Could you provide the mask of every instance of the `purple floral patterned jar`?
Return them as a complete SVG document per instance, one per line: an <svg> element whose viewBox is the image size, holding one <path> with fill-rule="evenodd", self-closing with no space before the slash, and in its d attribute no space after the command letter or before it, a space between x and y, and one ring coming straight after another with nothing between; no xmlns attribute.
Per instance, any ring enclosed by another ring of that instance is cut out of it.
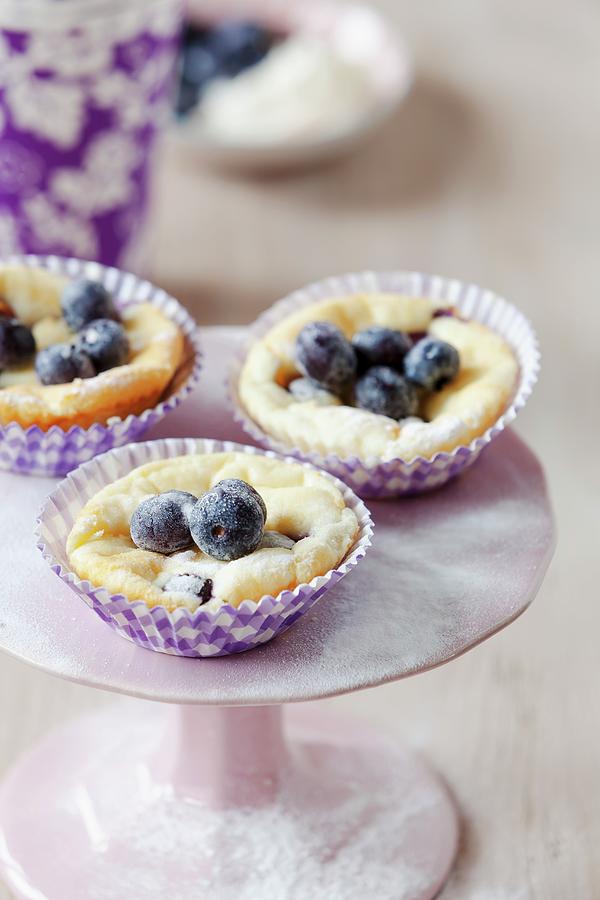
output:
<svg viewBox="0 0 600 900"><path fill-rule="evenodd" d="M0 255L26 252L75 256L125 268L138 268L149 199L149 174L156 134L169 116L173 68L181 25L180 0L1 0L0 5Z"/></svg>

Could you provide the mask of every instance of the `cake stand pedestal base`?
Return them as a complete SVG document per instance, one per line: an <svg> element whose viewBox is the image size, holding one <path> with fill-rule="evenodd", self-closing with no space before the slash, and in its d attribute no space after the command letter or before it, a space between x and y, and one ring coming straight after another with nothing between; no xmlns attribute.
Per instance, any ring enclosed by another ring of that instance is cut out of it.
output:
<svg viewBox="0 0 600 900"><path fill-rule="evenodd" d="M351 722L298 707L288 708L283 729L281 706L229 707L174 706L141 702L120 704L74 722L49 735L15 766L0 788L0 873L17 897L32 900L202 900L352 900L375 895L380 900L432 900L448 875L456 852L458 829L456 812L442 781L414 754L371 730L367 723Z"/></svg>

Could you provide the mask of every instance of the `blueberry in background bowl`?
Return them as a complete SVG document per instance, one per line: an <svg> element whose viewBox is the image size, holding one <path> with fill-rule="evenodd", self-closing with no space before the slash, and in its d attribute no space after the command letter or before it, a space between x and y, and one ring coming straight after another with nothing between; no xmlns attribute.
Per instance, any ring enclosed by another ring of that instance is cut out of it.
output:
<svg viewBox="0 0 600 900"><path fill-rule="evenodd" d="M270 50L277 38L274 32L253 22L241 20L225 20L213 26L199 26L188 22L185 28L181 48L176 109L177 116L184 119L201 101L203 92L208 83L218 78L232 78L261 61Z"/></svg>
<svg viewBox="0 0 600 900"><path fill-rule="evenodd" d="M261 61L270 49L274 38L273 34L265 28L255 23L247 21L225 21L216 26L209 34L209 45L215 57L220 63L220 67L223 74L232 77Z"/></svg>
<svg viewBox="0 0 600 900"><path fill-rule="evenodd" d="M200 75L196 63L180 64L181 76L171 136L174 144L222 170L236 170L247 174L302 167L344 155L387 118L407 94L412 80L412 58L392 24L370 6L333 1L331 5L299 0L273 4L207 4L200 0L189 0L183 54L210 47L209 60L205 52L199 54ZM217 33L212 44L207 32ZM227 50L227 62L222 62L222 51Z"/></svg>

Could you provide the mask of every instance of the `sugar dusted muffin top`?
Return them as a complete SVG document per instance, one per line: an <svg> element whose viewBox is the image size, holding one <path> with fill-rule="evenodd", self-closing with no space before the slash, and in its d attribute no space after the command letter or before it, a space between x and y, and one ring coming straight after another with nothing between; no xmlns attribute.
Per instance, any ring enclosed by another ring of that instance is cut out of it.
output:
<svg viewBox="0 0 600 900"><path fill-rule="evenodd" d="M141 600L151 607L159 605L171 610L181 606L192 610L204 604L212 610L227 602L236 607L245 600L255 601L308 582L336 567L346 557L358 532L358 520L331 479L310 468L261 455L233 452L193 455L156 461L142 466L97 493L79 512L66 545L70 564L79 577L132 601ZM236 494L235 515L242 508L254 515L253 527L258 523L261 533L246 533L241 544L220 550L215 544L230 528L231 497L226 497L223 520L215 512L210 498L223 492L219 485L239 479L246 484L241 500ZM167 498L158 511L152 508L152 498L180 492L180 496ZM247 497L255 489L261 500ZM203 530L208 515L212 528ZM191 533L186 543L186 521Z"/></svg>
<svg viewBox="0 0 600 900"><path fill-rule="evenodd" d="M138 414L156 404L172 379L184 356L184 339L179 327L151 303L130 304L118 311L109 293L97 282L74 282L42 268L33 268L22 265L2 265L0 272L0 424L15 422L25 429L35 424L45 431L55 425L65 430L75 425L87 428L96 423L104 424L114 417L126 418L130 414Z"/></svg>
<svg viewBox="0 0 600 900"><path fill-rule="evenodd" d="M480 435L496 421L509 404L517 383L518 363L510 347L499 335L476 321L465 321L439 300L388 293L366 293L333 298L305 306L276 324L250 348L239 379L238 394L246 413L270 436L304 452L333 453L342 458L357 457L364 461L402 459L408 462L418 456L431 457L440 451L450 451ZM360 369L368 348L359 348L360 336L371 329L391 331L404 336L408 342L403 351L398 340L398 365L394 365L381 349L383 365L378 365L376 353L367 363L368 372ZM320 339L330 354L329 359L305 357L305 341L318 324L324 332L313 337L313 348ZM429 364L427 342L437 348L436 368ZM354 345L356 360L350 360L346 347Z"/></svg>

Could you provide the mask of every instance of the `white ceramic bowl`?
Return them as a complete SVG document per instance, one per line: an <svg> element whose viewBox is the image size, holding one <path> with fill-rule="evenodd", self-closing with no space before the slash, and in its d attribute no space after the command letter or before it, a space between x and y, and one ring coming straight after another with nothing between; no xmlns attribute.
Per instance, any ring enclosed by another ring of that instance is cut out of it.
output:
<svg viewBox="0 0 600 900"><path fill-rule="evenodd" d="M413 70L412 61L404 42L377 10L365 4L340 2L336 0L187 0L187 20L203 23L233 18L256 20L275 30L292 34L299 31L321 37L340 49L351 46L353 59L366 68L370 74L373 87L373 103L350 128L303 141L267 143L218 141L209 138L199 129L178 122L171 130L173 138L179 143L193 150L198 157L220 167L242 170L266 170L298 167L334 158L348 151L390 116L407 94L412 82Z"/></svg>

